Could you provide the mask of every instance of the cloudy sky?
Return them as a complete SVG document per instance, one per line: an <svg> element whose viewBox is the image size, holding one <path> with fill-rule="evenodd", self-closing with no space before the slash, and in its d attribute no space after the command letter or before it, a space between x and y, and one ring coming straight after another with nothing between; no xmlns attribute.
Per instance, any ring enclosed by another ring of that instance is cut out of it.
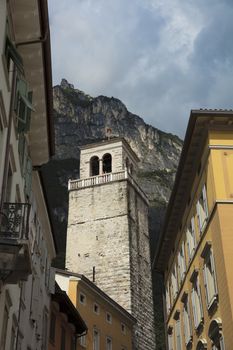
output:
<svg viewBox="0 0 233 350"><path fill-rule="evenodd" d="M191 108L233 108L233 0L49 0L50 22L52 45L53 75L54 84L60 83L61 78L65 78L77 88L93 96L104 95L120 98L130 111L140 116L148 123L165 131L177 134L183 138Z"/></svg>

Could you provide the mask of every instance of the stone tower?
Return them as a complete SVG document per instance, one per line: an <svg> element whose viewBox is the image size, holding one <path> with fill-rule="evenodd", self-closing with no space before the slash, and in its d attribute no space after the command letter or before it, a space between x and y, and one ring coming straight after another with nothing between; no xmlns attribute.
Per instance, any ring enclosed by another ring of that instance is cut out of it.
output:
<svg viewBox="0 0 233 350"><path fill-rule="evenodd" d="M144 350L155 350L154 323L149 239L148 226L148 199L136 181L138 158L124 139L117 138L81 147L80 164L80 179L69 181L69 210L66 255L66 268L71 271L81 273L96 283L99 287L137 319L133 343L133 349Z"/></svg>

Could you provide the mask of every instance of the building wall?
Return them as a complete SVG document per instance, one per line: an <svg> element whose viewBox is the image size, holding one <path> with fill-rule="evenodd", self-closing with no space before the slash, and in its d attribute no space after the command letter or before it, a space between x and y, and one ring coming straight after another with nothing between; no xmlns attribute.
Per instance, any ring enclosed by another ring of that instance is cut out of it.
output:
<svg viewBox="0 0 233 350"><path fill-rule="evenodd" d="M88 326L88 332L86 336L86 350L93 350L93 333L94 329L98 330L100 334L100 345L99 349L106 349L106 340L108 336L112 341L112 350L132 350L132 323L129 322L126 317L109 304L95 292L85 286L82 281L72 280L71 278L69 285L69 289L68 293L72 301L78 310L81 316L85 321ZM99 308L99 313L94 313L94 304L97 304ZM85 303L80 302L80 293L85 296ZM107 322L106 315L109 312L111 316L111 323ZM85 348L80 345L80 341L78 341L80 350L81 349ZM122 323L125 327L125 332L122 331Z"/></svg>
<svg viewBox="0 0 233 350"><path fill-rule="evenodd" d="M69 350L71 349L75 349L72 347L74 340L75 334L75 330L73 326L68 321L67 316L59 311L59 306L57 303L53 302L52 303L51 311L55 317L55 330L54 334L55 336L53 340L51 337L51 332L49 336L48 350L59 350L61 349L62 339L62 328L65 335L65 349ZM78 350L78 345L77 348Z"/></svg>
<svg viewBox="0 0 233 350"><path fill-rule="evenodd" d="M8 282L0 280L0 342L6 338L5 349L43 349L47 347L47 331L44 325L48 325L51 287L54 281L54 273L50 272L51 261L55 256L55 249L48 216L40 181L37 171L33 171L32 189L27 193L25 188L28 183L24 171L24 166L20 160L19 147L19 131L17 127L17 117L15 111L10 111L10 102L13 97L15 102L13 74L16 70L12 60L9 73L6 66L5 50L6 36L7 31L13 42L15 41L15 34L20 34L26 25L21 26L24 17L13 17L13 12L16 2L0 0L0 119L0 198L2 202L21 203L28 203L31 207L29 221L29 235L19 253L21 259L14 269L15 281ZM3 173L10 167L13 175L7 180L7 192L2 194ZM29 6L23 2L22 7L26 19L30 18L28 12L33 11L33 7L36 3ZM28 277L19 277L22 260L27 264ZM8 314L6 333L4 329L4 309L7 304ZM39 23L38 14L35 8L35 27ZM9 160L5 167L6 152L10 150ZM7 149L7 135L10 129L9 144ZM28 27L27 35L35 36ZM29 145L30 142L27 132L25 137ZM4 268L1 257L1 273ZM28 73L35 73L28 69ZM33 78L36 82L37 74ZM30 147L26 149L30 152ZM18 241L18 246L22 243ZM0 249L2 254L2 245Z"/></svg>
<svg viewBox="0 0 233 350"><path fill-rule="evenodd" d="M233 275L231 267L231 263L233 240L231 233L233 208L232 196L233 182L231 175L233 164L232 150L227 148L232 146L232 136L229 132L215 131L210 131L208 136L208 141L203 152L201 162L202 166L197 174L193 183L190 198L190 202L187 206L181 221L182 225L174 244L174 250L169 259L165 276L167 312L167 317L166 321L168 333L173 333L174 348L175 350L176 324L177 319L181 319L181 333L183 348L185 348L184 309L184 301L187 294L189 298L190 322L193 348L196 348L198 341L205 339L207 343L207 349L212 349L212 343L209 337L208 331L212 321L217 319L222 321L222 332L225 344L225 349L231 349L233 342L233 336L231 330L233 325L232 310L232 292ZM216 297L217 301L211 306L208 307L204 274L205 258L205 248L210 245L213 256L217 289ZM193 309L191 293L193 285L191 281L195 270L197 271L203 314L202 326L195 330ZM208 217L201 232L198 223L197 210L196 205L204 185L206 184L208 208ZM188 229L192 216L194 219L196 246L192 258L189 259L188 252L187 227ZM184 279L179 278L179 264L178 255L182 245L184 243L185 251L185 261L186 269ZM178 286L178 293L172 297L174 286L172 279L172 273L176 266L177 273L176 278Z"/></svg>

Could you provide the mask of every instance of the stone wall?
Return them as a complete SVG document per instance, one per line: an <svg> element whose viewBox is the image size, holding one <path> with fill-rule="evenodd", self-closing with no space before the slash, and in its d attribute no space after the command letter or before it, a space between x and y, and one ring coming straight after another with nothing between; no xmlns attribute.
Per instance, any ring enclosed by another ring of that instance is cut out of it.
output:
<svg viewBox="0 0 233 350"><path fill-rule="evenodd" d="M134 316L138 322L135 328L134 343L134 349L143 350L151 350L155 348L153 321L153 310L150 256L148 226L148 206L128 180L121 180L85 188L70 192L70 196L67 238L66 267L71 271L83 274L91 280L94 278L96 284L105 292ZM96 269L93 277L93 267Z"/></svg>

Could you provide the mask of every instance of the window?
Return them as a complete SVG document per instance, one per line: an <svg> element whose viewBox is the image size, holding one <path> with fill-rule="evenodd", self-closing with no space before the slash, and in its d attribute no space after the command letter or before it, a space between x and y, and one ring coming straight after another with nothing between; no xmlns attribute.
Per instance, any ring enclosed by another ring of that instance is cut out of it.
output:
<svg viewBox="0 0 233 350"><path fill-rule="evenodd" d="M112 315L108 312L106 312L106 321L111 324L112 322Z"/></svg>
<svg viewBox="0 0 233 350"><path fill-rule="evenodd" d="M191 260L194 254L196 246L195 228L195 224L194 217L193 218L192 216L191 221L186 233L187 246L188 256L189 261Z"/></svg>
<svg viewBox="0 0 233 350"><path fill-rule="evenodd" d="M194 323L195 329L198 329L203 320L203 313L202 304L200 287L199 282L198 276L195 272L195 276L192 281L192 290L191 294L192 298L192 306Z"/></svg>
<svg viewBox="0 0 233 350"><path fill-rule="evenodd" d="M105 154L103 157L103 173L108 173L112 172L112 158L111 154Z"/></svg>
<svg viewBox="0 0 233 350"><path fill-rule="evenodd" d="M173 330L170 326L168 330L168 350L174 350L174 337Z"/></svg>
<svg viewBox="0 0 233 350"><path fill-rule="evenodd" d="M202 339L199 340L197 344L196 350L206 350L207 348L207 341L206 340L202 338Z"/></svg>
<svg viewBox="0 0 233 350"><path fill-rule="evenodd" d="M212 252L210 243L207 242L205 246L201 255L204 259L204 264L203 271L205 290L206 295L206 299L208 310L216 301L217 303L217 294L218 296L216 277L215 267L213 254Z"/></svg>
<svg viewBox="0 0 233 350"><path fill-rule="evenodd" d="M42 348L43 350L47 349L47 345L48 331L48 314L47 310L44 310L43 313L43 325L42 342Z"/></svg>
<svg viewBox="0 0 233 350"><path fill-rule="evenodd" d="M181 330L180 321L179 317L176 321L175 326L175 332L176 346L176 350L182 350L182 343Z"/></svg>
<svg viewBox="0 0 233 350"><path fill-rule="evenodd" d="M90 161L90 176L95 176L99 175L99 158L97 156L93 156Z"/></svg>
<svg viewBox="0 0 233 350"><path fill-rule="evenodd" d="M207 200L206 185L204 185L202 189L202 190L201 194L197 203L197 211L198 221L200 233L202 233L206 223L208 216L208 209Z"/></svg>
<svg viewBox="0 0 233 350"><path fill-rule="evenodd" d="M109 337L107 337L106 340L106 350L112 350L112 339Z"/></svg>
<svg viewBox="0 0 233 350"><path fill-rule="evenodd" d="M124 323L121 323L121 330L123 334L126 334L126 327Z"/></svg>
<svg viewBox="0 0 233 350"><path fill-rule="evenodd" d="M86 296L82 293L80 293L79 296L79 302L82 304L86 304Z"/></svg>
<svg viewBox="0 0 233 350"><path fill-rule="evenodd" d="M66 342L66 334L65 329L62 325L61 330L61 345L60 350L65 350Z"/></svg>
<svg viewBox="0 0 233 350"><path fill-rule="evenodd" d="M80 345L84 347L86 347L86 335L82 335L79 339Z"/></svg>
<svg viewBox="0 0 233 350"><path fill-rule="evenodd" d="M22 59L18 52L16 48L13 44L8 36L6 37L5 50L5 55L7 67L7 68L9 72L11 59L13 61L19 71L23 74L24 74L23 63Z"/></svg>
<svg viewBox="0 0 233 350"><path fill-rule="evenodd" d="M178 287L177 274L177 270L176 265L174 265L173 270L171 275L171 279L172 293L173 300L175 299L178 293Z"/></svg>
<svg viewBox="0 0 233 350"><path fill-rule="evenodd" d="M222 322L220 318L219 318L212 320L212 321L209 327L208 335L211 340L212 344L211 350L225 350L224 338L222 332Z"/></svg>
<svg viewBox="0 0 233 350"><path fill-rule="evenodd" d="M56 316L54 312L51 313L50 326L50 342L54 343L55 341L56 325Z"/></svg>
<svg viewBox="0 0 233 350"><path fill-rule="evenodd" d="M94 313L99 314L100 313L100 309L98 304L94 303L93 308Z"/></svg>
<svg viewBox="0 0 233 350"><path fill-rule="evenodd" d="M192 338L191 331L192 327L191 322L191 318L189 304L189 299L188 294L185 293L185 295L182 299L183 303L184 303L183 308L183 318L184 326L185 344L187 345L189 344Z"/></svg>
<svg viewBox="0 0 233 350"><path fill-rule="evenodd" d="M169 314L171 307L170 293L169 286L169 282L166 288L166 305L167 315Z"/></svg>
<svg viewBox="0 0 233 350"><path fill-rule="evenodd" d="M185 254L184 243L182 243L180 250L178 254L178 266L179 276L180 282L183 282L185 275L186 271Z"/></svg>
<svg viewBox="0 0 233 350"><path fill-rule="evenodd" d="M17 325L17 321L15 315L13 317L13 322L11 332L10 350L14 350L15 348L16 332ZM14 318L15 316L15 320Z"/></svg>
<svg viewBox="0 0 233 350"><path fill-rule="evenodd" d="M100 350L100 334L98 330L96 329L94 329L93 334L93 350Z"/></svg>

